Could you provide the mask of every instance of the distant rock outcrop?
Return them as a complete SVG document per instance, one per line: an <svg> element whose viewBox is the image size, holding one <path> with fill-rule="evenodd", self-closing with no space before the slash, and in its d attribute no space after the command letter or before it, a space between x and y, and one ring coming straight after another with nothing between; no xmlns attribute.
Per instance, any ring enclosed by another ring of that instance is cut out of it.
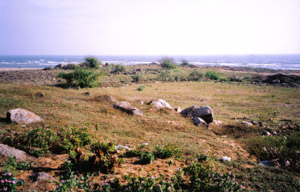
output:
<svg viewBox="0 0 300 192"><path fill-rule="evenodd" d="M169 105L170 104L166 102L166 101L162 99L158 99L158 100L151 101L149 104L156 108L166 108L171 109L173 108Z"/></svg>
<svg viewBox="0 0 300 192"><path fill-rule="evenodd" d="M131 104L130 103L126 101L121 101L123 102L119 102L113 105L114 108L117 109L121 110L122 111L132 115L143 116L143 114L138 108L131 106Z"/></svg>
<svg viewBox="0 0 300 192"><path fill-rule="evenodd" d="M213 114L213 110L208 106L199 106L195 105L190 107L189 107L185 109L181 112L182 115L186 117L198 117L202 119L208 124L213 122L214 118Z"/></svg>
<svg viewBox="0 0 300 192"><path fill-rule="evenodd" d="M24 109L18 108L10 110L9 110L6 117L9 122L19 123L28 124L36 122L42 122L43 120L43 119L34 113L30 111Z"/></svg>
<svg viewBox="0 0 300 192"><path fill-rule="evenodd" d="M266 76L266 78L261 82L266 83L278 85L285 86L297 87L300 87L300 76L296 75L287 75L279 73L278 74Z"/></svg>

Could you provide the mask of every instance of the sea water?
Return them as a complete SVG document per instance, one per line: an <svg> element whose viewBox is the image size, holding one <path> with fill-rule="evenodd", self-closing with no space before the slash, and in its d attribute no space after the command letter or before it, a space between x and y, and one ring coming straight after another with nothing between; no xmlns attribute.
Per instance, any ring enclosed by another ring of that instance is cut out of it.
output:
<svg viewBox="0 0 300 192"><path fill-rule="evenodd" d="M300 54L296 54L292 55L220 55L198 56L167 56L173 58L179 65L182 60L185 60L194 65L215 66L243 67L263 68L272 69L295 70L300 70ZM79 63L83 61L86 56L80 55L62 55L58 56L48 55L36 55L32 56L28 55L0 55L0 68L38 68L53 67L58 64ZM104 63L115 64L131 65L140 64L147 64L159 61L163 56L159 55L153 56L96 56L96 57Z"/></svg>

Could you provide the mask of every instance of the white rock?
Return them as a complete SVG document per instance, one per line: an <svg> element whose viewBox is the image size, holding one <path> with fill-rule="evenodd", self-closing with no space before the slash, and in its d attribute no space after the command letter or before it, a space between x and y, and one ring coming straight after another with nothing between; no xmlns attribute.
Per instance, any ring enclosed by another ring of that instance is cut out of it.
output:
<svg viewBox="0 0 300 192"><path fill-rule="evenodd" d="M129 150L131 149L127 146L123 145L118 145L114 147L116 148L114 149L118 150L123 149Z"/></svg>
<svg viewBox="0 0 300 192"><path fill-rule="evenodd" d="M240 122L245 125L250 127L254 125L250 122L244 121Z"/></svg>
<svg viewBox="0 0 300 192"><path fill-rule="evenodd" d="M222 159L222 161L225 161L223 162L227 161L231 161L231 157L223 156Z"/></svg>

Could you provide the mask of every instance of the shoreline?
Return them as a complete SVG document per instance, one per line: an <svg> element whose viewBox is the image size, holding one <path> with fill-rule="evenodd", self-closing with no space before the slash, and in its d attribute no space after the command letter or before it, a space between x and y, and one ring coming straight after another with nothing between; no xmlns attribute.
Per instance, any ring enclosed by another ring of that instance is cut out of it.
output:
<svg viewBox="0 0 300 192"><path fill-rule="evenodd" d="M0 68L0 71L16 71L31 70L43 70L43 68Z"/></svg>

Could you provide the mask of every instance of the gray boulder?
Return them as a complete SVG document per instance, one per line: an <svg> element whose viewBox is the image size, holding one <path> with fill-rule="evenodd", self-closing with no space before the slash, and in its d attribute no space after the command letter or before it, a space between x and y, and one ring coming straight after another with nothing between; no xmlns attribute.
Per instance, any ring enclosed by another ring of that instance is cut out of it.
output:
<svg viewBox="0 0 300 192"><path fill-rule="evenodd" d="M31 157L27 155L24 151L16 149L17 148L11 147L10 147L4 144L0 144L0 158L1 156L7 158L11 156L14 156L15 157L17 161L25 161L31 158Z"/></svg>
<svg viewBox="0 0 300 192"><path fill-rule="evenodd" d="M193 119L192 119L194 123L194 125L204 127L208 127L208 124L202 119L198 117L193 117Z"/></svg>
<svg viewBox="0 0 300 192"><path fill-rule="evenodd" d="M173 108L169 105L170 104L165 101L166 100L160 99L159 99L157 100L151 101L150 104L151 105L156 108L166 108L171 109Z"/></svg>
<svg viewBox="0 0 300 192"><path fill-rule="evenodd" d="M193 106L192 106L183 110L180 114L184 116L185 117L198 117L202 119L208 124L213 122L214 118L213 114L213 110L208 106L199 106L195 105Z"/></svg>
<svg viewBox="0 0 300 192"><path fill-rule="evenodd" d="M126 101L121 101L123 102L119 102L113 105L113 108L118 109L122 111L132 115L143 116L143 114L138 108L131 106L131 104L130 103Z"/></svg>
<svg viewBox="0 0 300 192"><path fill-rule="evenodd" d="M43 120L43 119L34 113L24 109L18 108L10 110L9 110L6 117L8 121L16 123L28 124L36 122L42 122Z"/></svg>
<svg viewBox="0 0 300 192"><path fill-rule="evenodd" d="M54 181L54 178L49 174L45 172L37 172L39 173L35 173L29 177L34 181Z"/></svg>

